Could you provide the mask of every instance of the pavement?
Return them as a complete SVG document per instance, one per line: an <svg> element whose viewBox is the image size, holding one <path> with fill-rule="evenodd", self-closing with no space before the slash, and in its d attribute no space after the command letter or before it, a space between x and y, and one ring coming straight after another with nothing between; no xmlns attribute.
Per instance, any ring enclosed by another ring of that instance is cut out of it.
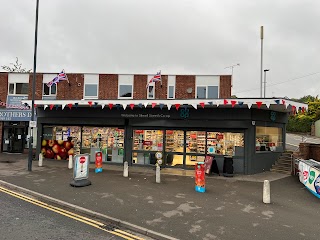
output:
<svg viewBox="0 0 320 240"><path fill-rule="evenodd" d="M194 172L191 170L161 169L161 184L155 183L155 172L153 168L143 167L129 167L129 178L124 178L122 172L122 166L109 164L105 165L102 173L94 173L94 165L90 165L89 178L93 185L80 188L74 188L70 186L73 174L72 170L68 169L68 161L60 161L46 160L43 167L38 167L38 162L33 160L33 172L27 172L27 155L21 154L8 154L0 153L0 185L7 185L12 184L33 191L33 195L47 196L58 203L68 205L75 209L91 211L93 215L113 219L132 229L139 231L149 231L155 239L170 239L170 236L177 239L201 239L206 240L217 239L319 239L320 231L320 224L318 220L320 215L320 200L311 194L299 181L297 176L290 176L278 173L268 172L252 175L237 175L233 177L213 176L206 177L206 193L194 192ZM263 204L262 199L263 180L269 180L271 184L271 204Z"/></svg>

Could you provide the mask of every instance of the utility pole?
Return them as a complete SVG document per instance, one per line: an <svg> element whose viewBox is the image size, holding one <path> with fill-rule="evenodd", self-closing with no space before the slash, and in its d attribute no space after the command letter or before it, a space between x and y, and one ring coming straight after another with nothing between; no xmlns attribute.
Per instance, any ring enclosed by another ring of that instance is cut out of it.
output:
<svg viewBox="0 0 320 240"><path fill-rule="evenodd" d="M261 76L260 83L260 98L262 98L262 93L263 77L263 46L264 30L262 25L260 30L261 46L261 74L260 78Z"/></svg>
<svg viewBox="0 0 320 240"><path fill-rule="evenodd" d="M34 104L35 92L36 74L36 70L37 50L37 44L38 26L39 0L36 0L36 11L35 30L35 34L34 53L34 62L33 71L32 90L32 95L31 118L31 122L34 122L35 117L34 114L35 109ZM28 165L28 171L32 171L33 145L33 127L31 127L30 130L29 146Z"/></svg>

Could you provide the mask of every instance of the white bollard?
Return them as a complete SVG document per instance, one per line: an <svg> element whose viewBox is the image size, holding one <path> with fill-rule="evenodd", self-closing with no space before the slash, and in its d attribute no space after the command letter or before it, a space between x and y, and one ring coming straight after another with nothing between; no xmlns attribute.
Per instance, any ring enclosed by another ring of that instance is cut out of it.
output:
<svg viewBox="0 0 320 240"><path fill-rule="evenodd" d="M263 203L267 203L269 204L271 202L270 197L270 184L269 180L264 180L263 191Z"/></svg>
<svg viewBox="0 0 320 240"><path fill-rule="evenodd" d="M128 163L126 160L124 163L124 168L123 177L128 177Z"/></svg>
<svg viewBox="0 0 320 240"><path fill-rule="evenodd" d="M68 169L72 169L73 167L73 155L69 155Z"/></svg>
<svg viewBox="0 0 320 240"><path fill-rule="evenodd" d="M39 157L38 166L41 167L43 166L43 154L41 153L40 152Z"/></svg>
<svg viewBox="0 0 320 240"><path fill-rule="evenodd" d="M160 167L157 163L156 170L156 183L160 183L161 182L160 175Z"/></svg>

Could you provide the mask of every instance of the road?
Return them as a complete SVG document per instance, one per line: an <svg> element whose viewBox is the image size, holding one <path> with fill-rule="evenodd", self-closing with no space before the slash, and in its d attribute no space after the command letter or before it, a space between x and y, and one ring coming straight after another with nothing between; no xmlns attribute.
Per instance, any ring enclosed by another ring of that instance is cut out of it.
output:
<svg viewBox="0 0 320 240"><path fill-rule="evenodd" d="M130 240L143 239L129 233L116 229L105 227L103 225L99 226L99 222L95 222L89 219L71 213L64 210L44 203L27 196L16 193L4 188L0 187L0 201L1 205L0 210L0 232L1 234L0 239L5 240L32 240L36 239L59 240L65 239L72 240L85 240L89 239L102 240L113 239L111 240L126 239Z"/></svg>
<svg viewBox="0 0 320 240"><path fill-rule="evenodd" d="M286 135L286 146L288 150L296 150L298 147L300 142L304 142L320 144L320 138L310 136L306 135L300 135L288 133Z"/></svg>

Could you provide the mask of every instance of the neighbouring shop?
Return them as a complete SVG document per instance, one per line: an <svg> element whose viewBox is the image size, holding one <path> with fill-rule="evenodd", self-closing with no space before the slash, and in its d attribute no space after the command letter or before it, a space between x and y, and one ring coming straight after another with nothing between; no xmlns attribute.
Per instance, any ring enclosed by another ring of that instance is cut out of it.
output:
<svg viewBox="0 0 320 240"><path fill-rule="evenodd" d="M194 109L190 106L178 109L172 108L133 107L125 110L121 107L106 108L79 106L61 109L61 107L47 108L38 107L37 111L38 127L38 141L42 143L37 148L37 152L42 152L46 158L61 160L67 159L70 154L88 153L93 157L96 151L103 151L103 161L109 163L123 164L124 161L128 161L129 165L153 166L156 162L155 153L162 152L163 157L163 167L193 169L197 161L203 161L208 154L214 157L221 172L222 172L224 157L232 157L235 173L250 174L269 170L275 161L285 149L285 125L287 121L287 109L262 109L252 108L210 107Z"/></svg>

